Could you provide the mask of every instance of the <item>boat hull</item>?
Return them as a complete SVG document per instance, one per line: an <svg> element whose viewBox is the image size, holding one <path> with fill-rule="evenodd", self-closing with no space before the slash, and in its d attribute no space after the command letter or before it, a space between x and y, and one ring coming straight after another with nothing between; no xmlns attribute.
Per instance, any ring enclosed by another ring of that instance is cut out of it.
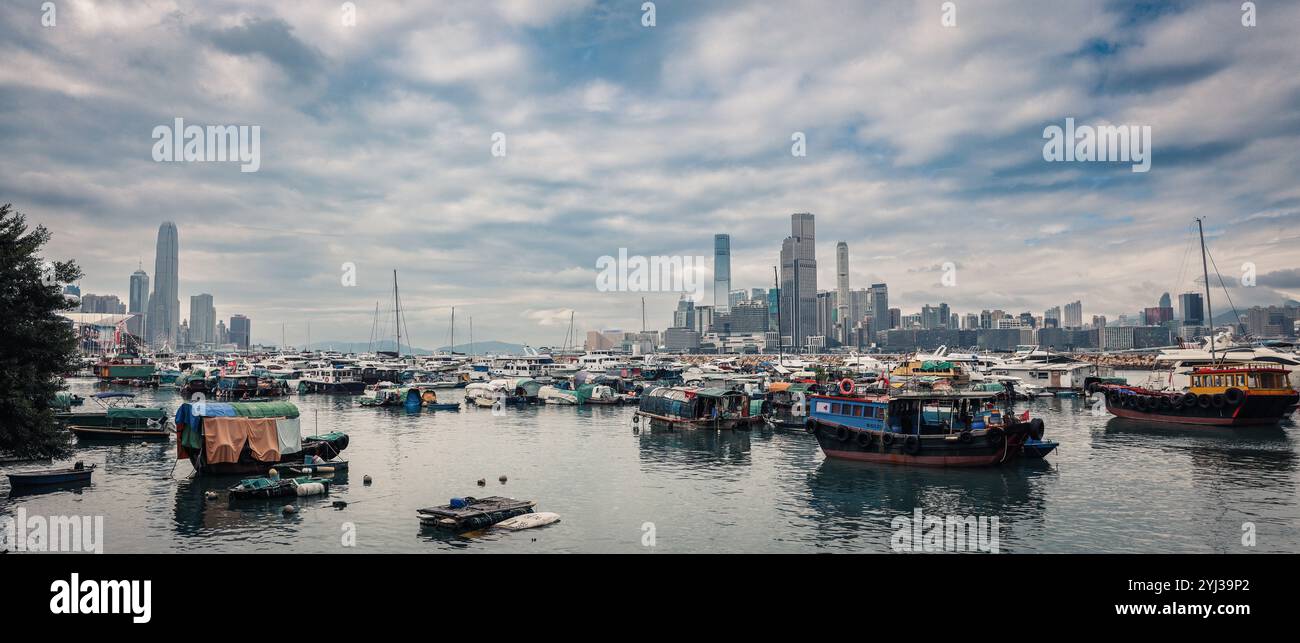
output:
<svg viewBox="0 0 1300 643"><path fill-rule="evenodd" d="M8 477L12 488L25 488L50 485L59 485L89 482L95 467L92 465L82 469L71 469L9 474Z"/></svg>
<svg viewBox="0 0 1300 643"><path fill-rule="evenodd" d="M168 440L171 432L166 430L148 429L113 428L78 426L68 426L68 429L81 440L135 440L139 439L160 440Z"/></svg>
<svg viewBox="0 0 1300 643"><path fill-rule="evenodd" d="M995 466L1012 461L1019 457L1029 429L1029 424L1013 424L995 440L983 431L972 433L966 442L957 435L908 435L863 429L824 420L813 420L806 427L814 434L827 458L915 466L948 467L968 467Z"/></svg>
<svg viewBox="0 0 1300 643"><path fill-rule="evenodd" d="M1210 427L1275 426L1293 410L1297 396L1269 396L1249 395L1237 406L1225 405L1220 407L1213 404L1189 406L1169 404L1166 408L1143 409L1124 403L1112 395L1106 395L1107 411L1118 417L1138 421ZM1153 395L1148 397L1173 399L1170 395Z"/></svg>
<svg viewBox="0 0 1300 643"><path fill-rule="evenodd" d="M734 418L704 419L692 419L676 418L654 414L639 410L634 416L652 429L695 429L718 430L751 430L764 422L762 416L753 416Z"/></svg>

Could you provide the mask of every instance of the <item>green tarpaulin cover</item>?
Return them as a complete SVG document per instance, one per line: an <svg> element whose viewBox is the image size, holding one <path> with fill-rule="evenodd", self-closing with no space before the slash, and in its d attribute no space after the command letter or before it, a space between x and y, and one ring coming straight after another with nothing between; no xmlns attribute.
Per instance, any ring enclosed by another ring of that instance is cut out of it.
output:
<svg viewBox="0 0 1300 643"><path fill-rule="evenodd" d="M292 402L235 402L230 404L237 416L255 418L299 418L299 410Z"/></svg>
<svg viewBox="0 0 1300 643"><path fill-rule="evenodd" d="M111 419L155 419L162 420L167 417L167 412L161 408L138 408L126 407L124 408L111 408L107 410L107 416Z"/></svg>

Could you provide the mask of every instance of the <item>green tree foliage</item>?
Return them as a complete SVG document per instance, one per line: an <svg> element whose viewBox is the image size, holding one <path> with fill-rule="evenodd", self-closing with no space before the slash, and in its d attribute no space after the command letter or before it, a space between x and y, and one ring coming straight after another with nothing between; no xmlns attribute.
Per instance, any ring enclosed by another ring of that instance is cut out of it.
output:
<svg viewBox="0 0 1300 643"><path fill-rule="evenodd" d="M19 457L65 457L70 449L70 434L56 422L51 402L63 385L61 374L75 370L77 340L69 321L56 313L72 308L62 293L62 285L79 279L82 271L72 262L47 261L39 254L52 235L41 225L29 231L24 216L6 204L0 207L0 451Z"/></svg>

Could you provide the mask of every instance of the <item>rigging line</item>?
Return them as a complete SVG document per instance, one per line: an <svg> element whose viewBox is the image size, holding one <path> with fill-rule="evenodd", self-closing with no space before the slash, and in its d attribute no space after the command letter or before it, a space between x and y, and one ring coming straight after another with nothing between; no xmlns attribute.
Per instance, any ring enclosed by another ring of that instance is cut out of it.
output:
<svg viewBox="0 0 1300 643"><path fill-rule="evenodd" d="M1177 278L1175 290L1180 292L1183 288L1183 279L1186 273L1186 270L1188 258L1192 245L1193 235L1191 235L1190 224L1188 227L1187 243L1183 259L1180 266L1180 270L1178 278Z"/></svg>
<svg viewBox="0 0 1300 643"><path fill-rule="evenodd" d="M1206 252L1210 259L1212 265L1214 265L1216 270L1216 276L1218 276L1221 288L1224 292L1225 296L1233 310L1234 316L1238 324L1240 321L1240 315L1231 299L1230 295L1223 281L1221 274L1218 269L1211 252L1207 248ZM1210 324L1211 332L1213 332L1214 320L1209 320Z"/></svg>

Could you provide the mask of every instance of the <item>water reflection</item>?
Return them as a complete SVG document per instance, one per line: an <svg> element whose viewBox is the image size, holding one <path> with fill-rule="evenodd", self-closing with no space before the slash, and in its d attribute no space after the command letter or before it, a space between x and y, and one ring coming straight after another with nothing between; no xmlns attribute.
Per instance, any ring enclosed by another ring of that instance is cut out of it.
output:
<svg viewBox="0 0 1300 643"><path fill-rule="evenodd" d="M752 462L750 457L751 439L750 433L745 431L690 429L679 430L656 428L642 428L639 432L639 448L642 459L646 464L658 467L677 465L685 465L692 468L706 467L719 464L748 466Z"/></svg>

